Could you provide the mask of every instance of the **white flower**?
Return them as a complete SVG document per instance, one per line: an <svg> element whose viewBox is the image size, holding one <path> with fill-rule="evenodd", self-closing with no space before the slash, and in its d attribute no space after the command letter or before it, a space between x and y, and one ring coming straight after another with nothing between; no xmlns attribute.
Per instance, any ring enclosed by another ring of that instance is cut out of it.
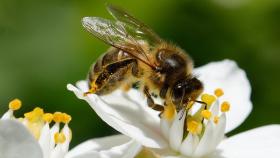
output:
<svg viewBox="0 0 280 158"><path fill-rule="evenodd" d="M69 145L72 137L71 130L68 125L72 117L68 115L69 114L57 112L53 114L48 113L44 113L43 109L37 107L32 111L24 114L24 118L17 118L12 114L21 107L21 100L15 99L9 103L9 110L0 118L0 157L3 158L93 158L91 157L100 158L110 158L108 157L121 158L132 157L138 153L141 148L141 145L132 140L128 137L123 135L119 135L89 140L79 145L70 151L68 152ZM65 124L61 130L60 127L62 123ZM54 125L50 126L52 120ZM126 149L131 152L127 154Z"/></svg>
<svg viewBox="0 0 280 158"><path fill-rule="evenodd" d="M240 125L250 113L252 106L250 99L251 88L245 72L238 67L235 62L228 60L210 63L193 71L204 84L205 88L203 100L209 104L207 110L202 112L203 108L199 108L199 105L193 105L187 116L181 115L184 111L172 114L172 110L164 110L171 112L173 117L165 117L159 118L158 113L148 108L146 104L146 100L137 90L131 90L127 93L118 90L109 95L100 97L93 94L85 96L83 94L88 91L87 81L81 81L77 83L77 88L71 85L66 86L72 91L81 99L86 100L99 116L102 119L111 126L123 134L129 136L154 152L156 156L167 157L219 157L223 158L264 157L276 157L280 155L280 126L276 125L266 126L248 131L229 138L224 139L225 134ZM222 88L215 92L216 97L212 95L217 87ZM222 91L223 88L225 95L221 97ZM232 105L230 108L229 103Z"/></svg>

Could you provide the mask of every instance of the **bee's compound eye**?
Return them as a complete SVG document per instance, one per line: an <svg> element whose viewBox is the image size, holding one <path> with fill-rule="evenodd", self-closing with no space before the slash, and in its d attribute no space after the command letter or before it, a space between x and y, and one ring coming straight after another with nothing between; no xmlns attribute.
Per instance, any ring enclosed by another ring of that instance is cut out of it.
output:
<svg viewBox="0 0 280 158"><path fill-rule="evenodd" d="M179 85L176 85L173 89L172 99L175 104L181 102L181 101L184 96L183 97L184 93L183 90L184 92L182 85L178 84Z"/></svg>

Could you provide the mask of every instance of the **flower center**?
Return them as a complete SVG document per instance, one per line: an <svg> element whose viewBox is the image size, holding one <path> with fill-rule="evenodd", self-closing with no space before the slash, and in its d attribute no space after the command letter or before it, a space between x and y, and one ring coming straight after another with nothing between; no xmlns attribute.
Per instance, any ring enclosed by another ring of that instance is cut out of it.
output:
<svg viewBox="0 0 280 158"><path fill-rule="evenodd" d="M174 150L186 156L193 157L201 157L213 151L222 139L224 135L226 121L226 117L225 113L230 110L230 103L226 101L222 102L222 104L219 103L220 99L224 94L222 89L219 88L214 91L214 94L201 94L201 102L207 103L206 105L195 103L190 103L186 107L186 109L182 109L177 115L177 113L174 106L170 105L166 106L161 119L162 122L169 122L167 123L163 123L162 130L163 134L169 139L170 147ZM179 115L184 114L184 119ZM169 124L169 127L166 127L166 124ZM174 126L176 128L174 131Z"/></svg>
<svg viewBox="0 0 280 158"><path fill-rule="evenodd" d="M193 134L200 134L202 130L202 124L199 122L192 120L187 120L187 131Z"/></svg>

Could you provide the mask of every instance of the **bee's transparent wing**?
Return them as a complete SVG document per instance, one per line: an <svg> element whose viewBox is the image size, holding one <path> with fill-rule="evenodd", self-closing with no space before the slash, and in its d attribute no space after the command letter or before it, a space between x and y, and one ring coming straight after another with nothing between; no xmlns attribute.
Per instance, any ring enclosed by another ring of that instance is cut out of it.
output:
<svg viewBox="0 0 280 158"><path fill-rule="evenodd" d="M150 46L152 46L161 41L160 37L155 33L147 26L143 23L132 16L122 9L112 5L107 5L107 9L112 16L118 21L120 21L128 25L132 28L133 32L130 33L135 37L135 38L147 41L148 42Z"/></svg>
<svg viewBox="0 0 280 158"><path fill-rule="evenodd" d="M83 26L91 33L98 38L102 40L106 43L111 45L112 46L122 50L126 52L150 66L154 68L155 68L154 64L150 62L145 50L141 47L144 45L140 42L143 42L142 38L138 38L134 33L135 31L134 27L125 23L118 21L112 21L110 20L97 17L85 17L82 21Z"/></svg>

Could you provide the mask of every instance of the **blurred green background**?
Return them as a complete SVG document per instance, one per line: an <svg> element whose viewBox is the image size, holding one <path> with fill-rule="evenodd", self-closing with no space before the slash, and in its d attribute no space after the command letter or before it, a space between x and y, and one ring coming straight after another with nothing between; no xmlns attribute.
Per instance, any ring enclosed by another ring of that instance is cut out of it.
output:
<svg viewBox="0 0 280 158"><path fill-rule="evenodd" d="M253 112L242 126L230 133L229 135L265 124L280 123L280 118L279 114L280 106L279 96L280 66L280 0L210 0L202 1L194 0L160 1L142 0L136 1L126 0L122 1L112 0L105 1L97 0L76 1L72 0L51 0L47 1L27 0L0 0L0 116L7 110L7 102L16 97L22 99L24 106L21 111L28 111L39 105L49 112L62 111L71 114L73 118L70 126L73 130L73 137L72 146L89 138L109 135L117 132L100 120L87 103L77 99L72 93L66 90L66 84L75 82L86 77L89 67L96 58L109 47L96 39L83 29L80 22L82 17L91 16L110 17L105 8L104 4L108 2L122 7L143 21L157 32L162 38L176 43L189 52L198 66L214 61L221 60L227 58L235 60L246 71L252 86L252 98L254 106ZM18 116L23 114L20 112L16 112Z"/></svg>

